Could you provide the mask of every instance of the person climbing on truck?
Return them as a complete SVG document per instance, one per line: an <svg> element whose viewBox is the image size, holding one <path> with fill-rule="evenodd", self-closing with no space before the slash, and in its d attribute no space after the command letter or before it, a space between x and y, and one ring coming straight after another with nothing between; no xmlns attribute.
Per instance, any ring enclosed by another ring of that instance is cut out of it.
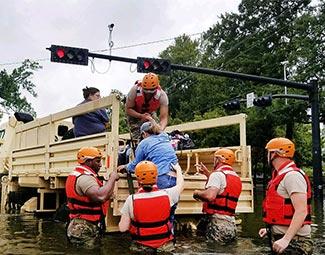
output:
<svg viewBox="0 0 325 255"><path fill-rule="evenodd" d="M127 118L131 133L131 137L136 143L139 142L141 135L139 131L141 126L144 122L149 121L152 117L158 119L156 112L159 108L159 124L161 129L164 130L168 123L168 98L166 93L160 86L159 79L157 75L153 73L149 73L144 76L142 81L136 81L135 85L132 87L127 96L125 107Z"/></svg>
<svg viewBox="0 0 325 255"><path fill-rule="evenodd" d="M260 228L259 233L260 237L264 237L269 233L270 243L272 252L284 254L303 254L307 255L313 253L313 243L311 237L311 185L308 177L301 169L297 167L295 163L292 159L295 152L295 146L293 142L286 138L280 137L271 139L266 145L265 149L268 151L268 162L272 170L272 178L269 183L263 203L263 221L267 224L267 228Z"/></svg>
<svg viewBox="0 0 325 255"><path fill-rule="evenodd" d="M125 165L118 166L117 171L126 171L129 173L134 173L137 164L144 160L149 160L156 164L158 168L157 186L160 189L170 188L176 185L176 174L173 165L177 164L178 160L175 151L170 142L168 134L162 131L159 126L154 119L150 121L143 123L140 129L141 136L143 140L139 143L135 152L135 159L131 162ZM177 202L171 209L171 220L174 224L175 218L175 211L177 206Z"/></svg>
<svg viewBox="0 0 325 255"><path fill-rule="evenodd" d="M180 195L184 188L184 179L182 174L182 170L178 164L173 166L176 171L177 179L177 183L174 187L166 189L159 189L157 185L158 167L152 161L142 161L135 167L135 173L139 186L139 191L135 194L129 195L124 204L121 210L121 218L119 224L119 229L121 232L130 231L132 239L134 240L130 248L132 251L145 252L155 252L157 251L170 252L174 250L174 237L172 224L170 221L170 217L171 207L179 201Z"/></svg>
<svg viewBox="0 0 325 255"><path fill-rule="evenodd" d="M105 218L108 208L108 201L111 197L113 193L115 182L120 178L116 171L112 171L106 183L103 183L99 178L98 173L101 167L102 153L100 150L94 147L83 147L78 152L77 157L79 165L69 175L66 181L66 193L69 211L69 215L70 221L67 227L67 235L68 239L71 243L88 247L92 247L97 243L101 235L105 230Z"/></svg>
<svg viewBox="0 0 325 255"><path fill-rule="evenodd" d="M131 162L125 165L118 166L117 171L125 171L132 173L134 173L136 165L140 162L144 160L150 160L158 166L158 177L157 184L159 189L169 188L176 185L176 174L172 166L178 163L176 153L170 142L168 134L162 131L159 126L153 118L151 121L146 122L141 125L140 131L142 139L138 145L135 152L135 159Z"/></svg>
<svg viewBox="0 0 325 255"><path fill-rule="evenodd" d="M203 201L203 210L204 215L198 225L198 234L204 234L208 240L213 240L222 244L226 244L236 239L237 229L236 231L235 216L235 212L237 204L242 188L242 182L232 167L235 161L235 155L232 150L225 148L219 148L214 154L214 168L211 173L202 162L198 166L200 172L207 176L208 179L204 190L195 190L193 194L193 198L199 201Z"/></svg>

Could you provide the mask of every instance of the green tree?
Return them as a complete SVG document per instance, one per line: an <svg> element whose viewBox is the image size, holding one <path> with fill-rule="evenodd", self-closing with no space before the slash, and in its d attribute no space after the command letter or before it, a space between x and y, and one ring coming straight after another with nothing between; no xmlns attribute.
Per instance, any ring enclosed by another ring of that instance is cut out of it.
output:
<svg viewBox="0 0 325 255"><path fill-rule="evenodd" d="M177 39L175 43L162 52L161 57L169 58L174 63L193 65L229 71L259 75L283 79L283 67L280 62L289 60L288 79L305 82L312 77L318 77L322 86L324 82L324 60L324 33L322 27L324 23L324 0L320 1L319 7L312 7L309 0L302 0L298 1L288 0L281 1L275 0L243 0L239 6L239 14L227 13L221 16L221 20L204 33L202 41L192 41L184 36ZM235 98L244 98L246 94L254 91L258 96L270 94L283 94L285 88L278 86L223 78L176 71L167 79L163 77L170 100L172 121L178 122L215 116L215 117L226 114L221 106L225 101ZM235 111L231 113L244 112L248 114L248 143L253 145L253 157L255 166L264 157L264 148L266 141L276 136L285 136L296 139L304 135L305 129L301 128L308 119L307 112L308 102L299 100L290 100L286 106L283 99L275 99L271 107L260 109L253 108L247 109L243 108L239 111ZM208 140L216 142L221 145L232 140L236 134L236 130L226 130L221 138L219 133L205 131L200 138L201 143L208 144ZM292 94L308 94L301 90L289 88L288 92ZM307 153L300 161L309 164L312 155ZM298 151L310 150L309 145L299 144ZM324 93L321 97L322 102L321 109L324 113Z"/></svg>
<svg viewBox="0 0 325 255"><path fill-rule="evenodd" d="M34 72L42 67L37 63L29 60L25 60L20 67L13 69L11 73L8 73L6 69L0 71L0 97L2 100L0 103L3 108L7 110L18 111L24 111L30 113L35 116L36 114L32 107L30 103L28 103L26 97L22 95L22 91L26 91L34 97L38 97L34 89L36 85L30 80Z"/></svg>

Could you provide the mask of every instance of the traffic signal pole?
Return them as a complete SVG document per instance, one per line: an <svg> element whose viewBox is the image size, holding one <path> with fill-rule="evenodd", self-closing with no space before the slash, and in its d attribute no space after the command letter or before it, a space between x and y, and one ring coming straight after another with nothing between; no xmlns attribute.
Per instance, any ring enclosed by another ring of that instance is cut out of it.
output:
<svg viewBox="0 0 325 255"><path fill-rule="evenodd" d="M313 149L312 153L313 157L313 169L314 195L323 201L323 190L322 167L322 157L321 153L320 134L320 122L319 118L320 114L319 105L319 88L317 80L312 80L310 84L312 88L309 92L309 98L311 105L312 127L312 133Z"/></svg>
<svg viewBox="0 0 325 255"><path fill-rule="evenodd" d="M212 75L230 78L257 82L265 84L273 84L277 85L290 87L307 91L309 94L309 100L311 105L312 121L312 137L313 149L312 153L313 159L313 171L314 193L315 197L322 201L323 197L322 163L322 159L320 142L319 99L319 87L317 81L313 81L310 83L303 83L266 77L240 73L197 67L175 64L171 64L170 69L175 70L191 72ZM131 63L138 63L137 59L121 57L116 56L99 54L95 53L87 52L89 57L94 58L106 59L112 61L117 61ZM50 53L53 54L53 51Z"/></svg>

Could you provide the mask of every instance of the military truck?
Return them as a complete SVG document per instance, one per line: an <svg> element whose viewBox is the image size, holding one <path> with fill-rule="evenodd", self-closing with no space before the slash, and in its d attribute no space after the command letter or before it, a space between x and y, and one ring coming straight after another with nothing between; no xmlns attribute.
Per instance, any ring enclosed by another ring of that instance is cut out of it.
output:
<svg viewBox="0 0 325 255"><path fill-rule="evenodd" d="M116 170L118 162L118 155L121 144L126 144L129 138L129 134L119 134L120 102L120 97L115 94L84 104L25 123L12 116L2 131L0 153L0 171L2 175L1 184L1 214L10 209L38 213L55 212L65 201L65 181L70 172L74 169L77 163L76 158L77 151L84 146L94 146L99 148L104 152L103 165L98 174L105 179L111 171ZM235 125L239 127L238 143L227 147L235 152L236 158L234 168L241 178L243 187L236 213L250 213L254 211L253 202L253 187L251 171L251 149L246 143L246 114L235 115L193 122L167 127L166 131L178 130L184 132L193 132L201 130ZM202 161L210 170L213 166L213 153L219 148L215 147L180 150L176 151L181 166L184 171L185 184L176 213L184 218L201 214L202 204L192 198L193 190L198 189L203 189L206 181L206 177L198 173L195 164ZM66 126L72 129L71 117L93 111L101 108L107 108L110 112L110 127L106 132L70 139L63 139L59 127ZM107 218L108 231L117 231L117 225L120 214L120 210L129 193L129 189L126 175L121 174L120 178L115 187L114 196L111 201ZM137 183L133 175L133 183L136 188Z"/></svg>

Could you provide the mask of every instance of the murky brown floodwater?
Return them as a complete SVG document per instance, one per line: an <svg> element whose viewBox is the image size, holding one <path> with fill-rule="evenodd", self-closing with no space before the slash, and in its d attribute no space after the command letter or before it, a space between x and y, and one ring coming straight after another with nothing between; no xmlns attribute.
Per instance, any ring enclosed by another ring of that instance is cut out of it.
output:
<svg viewBox="0 0 325 255"><path fill-rule="evenodd" d="M4 215L0 215L0 254L26 254L30 255L39 254L67 254L86 255L90 254L94 255L99 254L130 254L128 248L131 240L127 234L109 234L104 236L101 247L90 250L72 247L68 243L65 236L65 227L63 223L57 223L50 220L36 218L32 215L27 215L8 214ZM255 214L241 214L242 223L239 229L239 239L234 243L227 246L221 246L207 242L202 238L197 238L194 234L180 235L177 236L177 246L175 254L240 254L244 255L249 254L269 254L268 244L267 240L261 240L257 235L258 229L263 226L261 219L261 207L262 191L259 191L256 196ZM324 208L316 208L314 205L313 231L313 235L315 246L315 250L314 254L325 254L325 233Z"/></svg>

